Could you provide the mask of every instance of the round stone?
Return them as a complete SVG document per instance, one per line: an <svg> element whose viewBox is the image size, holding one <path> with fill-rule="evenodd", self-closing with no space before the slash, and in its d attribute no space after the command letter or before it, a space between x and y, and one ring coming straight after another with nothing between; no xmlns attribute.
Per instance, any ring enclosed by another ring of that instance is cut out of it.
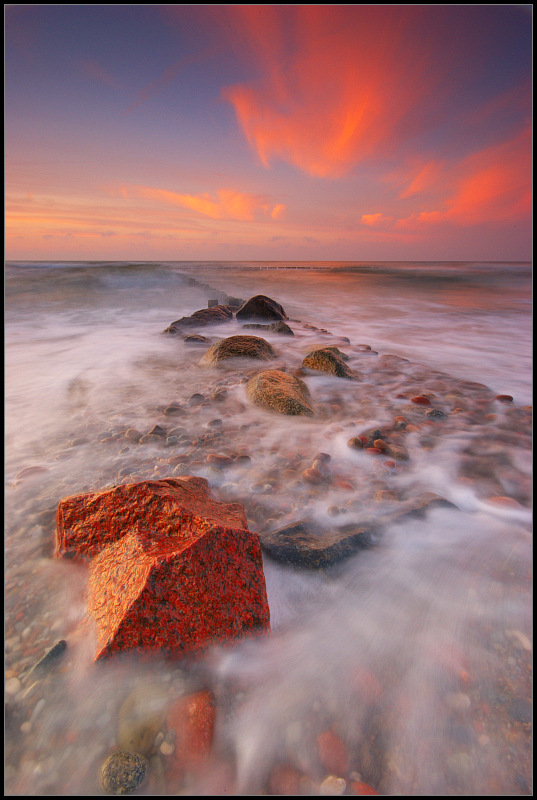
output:
<svg viewBox="0 0 537 800"><path fill-rule="evenodd" d="M101 770L100 779L101 788L108 794L118 795L127 794L133 791L143 783L147 773L148 763L146 758L136 753L118 751L110 756L105 762Z"/></svg>

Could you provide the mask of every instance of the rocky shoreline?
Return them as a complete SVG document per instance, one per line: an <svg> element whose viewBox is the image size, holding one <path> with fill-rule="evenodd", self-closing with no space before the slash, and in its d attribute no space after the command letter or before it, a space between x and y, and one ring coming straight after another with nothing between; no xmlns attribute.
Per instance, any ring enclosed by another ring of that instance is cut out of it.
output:
<svg viewBox="0 0 537 800"><path fill-rule="evenodd" d="M159 419L144 430L134 426L94 432L72 440L64 452L90 444L137 454L135 466L106 476L105 487L60 500L56 516L57 555L90 560L90 617L100 628L97 660L136 651L173 658L157 680L143 679L114 705L111 745L98 776L88 776L89 784L109 794L188 792L222 794L244 790L234 770L234 756L216 736L220 719L231 719L247 700L244 687L190 679L187 667L190 658L212 641L239 641L247 633L269 632L269 617L261 555L294 570L329 570L380 542L384 529L443 507L456 510L456 502L424 487L411 470L420 453L441 452L445 438L455 436L461 444L459 484L475 490L483 503L527 511L531 501L531 484L522 472L516 482L506 470L506 448L531 449L531 410L477 382L460 380L332 335L329 331L288 317L279 302L261 295L248 299L215 297L206 308L171 323L163 332L193 351L210 391L195 392L161 406ZM277 763L270 764L260 777L257 794L381 794L388 766L381 742L383 681L366 671L352 679L348 695L372 709L367 738L357 741L324 709L315 709ZM62 677L69 668L69 653L89 633L83 624L70 640L58 642L38 662L9 676L6 728L15 743L36 724L48 698L62 698ZM250 403L269 430L271 417L305 426L301 451L276 441L273 450L257 457L254 425L239 418ZM448 698L457 714L479 693L462 665L450 670ZM521 737L526 736L532 710L518 689L505 712ZM29 464L16 475L16 485L42 477L47 468ZM315 425L323 426L323 441L333 442L333 452L313 448ZM529 653L523 633L511 641L521 662ZM50 535L56 506L40 510L44 530ZM452 757L453 787L463 779L465 766ZM297 333L308 333L307 350L297 359ZM223 338L217 334L221 325L241 327ZM180 598L172 589L182 581L187 590ZM210 566L216 564L215 578L210 580ZM305 748L308 758L296 757Z"/></svg>

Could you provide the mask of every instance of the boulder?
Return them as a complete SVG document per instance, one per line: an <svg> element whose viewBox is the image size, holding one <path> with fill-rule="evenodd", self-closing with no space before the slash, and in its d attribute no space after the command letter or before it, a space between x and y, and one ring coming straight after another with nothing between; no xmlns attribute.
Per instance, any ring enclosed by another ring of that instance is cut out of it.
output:
<svg viewBox="0 0 537 800"><path fill-rule="evenodd" d="M256 323L251 323L241 326L245 329L254 329L263 330L283 335L294 336L294 331L282 320L268 324Z"/></svg>
<svg viewBox="0 0 537 800"><path fill-rule="evenodd" d="M356 374L345 364L346 356L339 351L337 347L327 347L313 351L304 357L302 367L323 372L329 374L350 379L356 377Z"/></svg>
<svg viewBox="0 0 537 800"><path fill-rule="evenodd" d="M221 323L230 321L233 317L233 311L230 306L218 304L211 307L198 310L188 317L183 317L171 323L164 331L164 333L181 335L183 327L187 327L202 326L210 324Z"/></svg>
<svg viewBox="0 0 537 800"><path fill-rule="evenodd" d="M287 315L281 305L269 297L262 295L258 295L249 299L236 311L236 318L240 320L245 319L278 320L283 320L288 319Z"/></svg>
<svg viewBox="0 0 537 800"><path fill-rule="evenodd" d="M95 624L97 644L96 660L127 650L147 652L162 651L168 654L195 654L214 644L269 631L269 613L259 540L256 533L249 532L242 507L237 503L226 504L210 499L207 480L190 476L122 485L98 494L81 495L61 501L58 513L58 555L91 557L88 587L88 614Z"/></svg>
<svg viewBox="0 0 537 800"><path fill-rule="evenodd" d="M214 500L209 496L207 480L189 476L119 485L101 492L81 494L65 498L59 503L56 518L56 556L92 558L109 545L116 542L128 533L147 533L154 530L159 538L193 535L217 525L233 528L248 529L243 507L237 503L225 504Z"/></svg>
<svg viewBox="0 0 537 800"><path fill-rule="evenodd" d="M327 567L351 556L361 549L370 547L377 535L367 527L348 526L340 529L325 530L311 521L306 520L290 524L272 532L259 534L262 548L273 560L306 569L318 569Z"/></svg>
<svg viewBox="0 0 537 800"><path fill-rule="evenodd" d="M314 412L311 404L310 395L307 385L298 377L279 370L266 370L252 377L246 385L246 392L249 399L254 404L281 414L312 416Z"/></svg>
<svg viewBox="0 0 537 800"><path fill-rule="evenodd" d="M246 358L266 361L271 360L276 357L276 353L270 344L264 338L248 335L236 335L221 340L212 345L202 358L200 364L207 366L211 366L217 364L222 361L233 358Z"/></svg>

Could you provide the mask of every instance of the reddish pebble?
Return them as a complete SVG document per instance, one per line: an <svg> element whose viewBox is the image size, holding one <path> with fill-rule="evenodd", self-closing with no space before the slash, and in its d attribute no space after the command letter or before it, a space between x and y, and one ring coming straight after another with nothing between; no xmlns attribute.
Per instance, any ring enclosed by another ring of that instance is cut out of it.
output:
<svg viewBox="0 0 537 800"><path fill-rule="evenodd" d="M383 452L384 452L388 449L388 445L387 444L384 440L380 439L375 439L373 443L373 446Z"/></svg>
<svg viewBox="0 0 537 800"><path fill-rule="evenodd" d="M323 478L322 473L318 469L314 467L310 467L302 472L302 478L309 483L314 484L319 484Z"/></svg>
<svg viewBox="0 0 537 800"><path fill-rule="evenodd" d="M505 395L501 394L503 395L498 395L493 398L501 402L508 403L513 402L513 397L509 395Z"/></svg>
<svg viewBox="0 0 537 800"><path fill-rule="evenodd" d="M396 465L395 461L391 460L389 460L384 462L384 466L388 468L392 468L396 467Z"/></svg>
<svg viewBox="0 0 537 800"><path fill-rule="evenodd" d="M167 715L167 729L175 731L175 751L173 773L180 772L185 769L191 772L201 772L208 758L213 738L215 715L214 703L211 694L207 691L201 691L180 699L171 706Z"/></svg>
<svg viewBox="0 0 537 800"><path fill-rule="evenodd" d="M368 447L367 449L366 447L366 452L373 455L379 455L383 452L377 447Z"/></svg>
<svg viewBox="0 0 537 800"><path fill-rule="evenodd" d="M352 782L351 785L352 792L356 795L380 795L375 789L368 785L362 782Z"/></svg>
<svg viewBox="0 0 537 800"><path fill-rule="evenodd" d="M322 764L328 772L341 776L347 773L349 766L349 757L347 749L344 743L334 731L330 730L325 730L317 738L317 742L319 754Z"/></svg>
<svg viewBox="0 0 537 800"><path fill-rule="evenodd" d="M416 396L411 398L411 402L416 404L423 405L429 405L431 404L429 399L425 396Z"/></svg>

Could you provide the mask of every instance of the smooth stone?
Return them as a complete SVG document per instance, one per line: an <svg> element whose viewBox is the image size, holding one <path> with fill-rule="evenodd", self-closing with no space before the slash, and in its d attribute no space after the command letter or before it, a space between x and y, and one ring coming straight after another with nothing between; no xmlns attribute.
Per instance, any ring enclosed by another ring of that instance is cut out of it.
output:
<svg viewBox="0 0 537 800"><path fill-rule="evenodd" d="M117 742L121 750L148 756L152 749L157 735L164 721L166 712L165 706L166 696L160 686L141 686L129 694L121 705L118 716L118 723Z"/></svg>
<svg viewBox="0 0 537 800"><path fill-rule="evenodd" d="M338 796L344 794L346 787L346 782L343 778L331 775L323 780L319 788L319 794L322 796Z"/></svg>
<svg viewBox="0 0 537 800"><path fill-rule="evenodd" d="M431 403L428 397L421 395L419 396L415 396L411 398L411 402L418 405L431 405Z"/></svg>

